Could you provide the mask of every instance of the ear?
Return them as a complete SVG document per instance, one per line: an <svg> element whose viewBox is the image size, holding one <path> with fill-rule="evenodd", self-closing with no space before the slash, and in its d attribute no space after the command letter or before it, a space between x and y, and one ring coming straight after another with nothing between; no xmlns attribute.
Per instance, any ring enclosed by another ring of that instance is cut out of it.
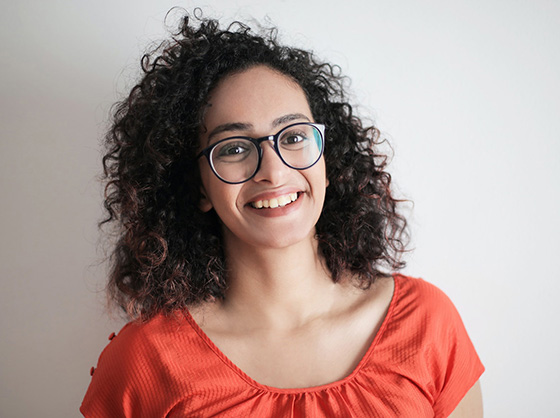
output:
<svg viewBox="0 0 560 418"><path fill-rule="evenodd" d="M199 202L199 208L202 212L206 212L210 211L213 207L213 206L211 202L208 198L205 190L203 186L200 187L201 198Z"/></svg>

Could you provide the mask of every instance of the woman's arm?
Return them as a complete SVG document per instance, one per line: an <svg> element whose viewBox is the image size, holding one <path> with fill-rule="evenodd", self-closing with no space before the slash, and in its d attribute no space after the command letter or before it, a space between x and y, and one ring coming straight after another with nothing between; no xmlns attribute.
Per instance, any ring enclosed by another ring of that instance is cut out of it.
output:
<svg viewBox="0 0 560 418"><path fill-rule="evenodd" d="M482 398L480 385L480 381L477 381L467 393L448 418L482 418L483 414Z"/></svg>

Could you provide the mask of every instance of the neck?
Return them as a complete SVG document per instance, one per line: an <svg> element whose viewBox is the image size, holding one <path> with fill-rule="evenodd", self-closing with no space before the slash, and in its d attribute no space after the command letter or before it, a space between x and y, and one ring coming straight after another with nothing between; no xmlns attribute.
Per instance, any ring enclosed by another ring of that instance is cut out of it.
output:
<svg viewBox="0 0 560 418"><path fill-rule="evenodd" d="M291 328L299 326L328 311L335 302L338 287L332 280L330 273L324 264L323 258L319 253L318 244L313 232L307 239L285 248L259 248L225 238L228 272L228 288L222 308L232 313L240 314L249 319L248 326L271 326L279 328Z"/></svg>

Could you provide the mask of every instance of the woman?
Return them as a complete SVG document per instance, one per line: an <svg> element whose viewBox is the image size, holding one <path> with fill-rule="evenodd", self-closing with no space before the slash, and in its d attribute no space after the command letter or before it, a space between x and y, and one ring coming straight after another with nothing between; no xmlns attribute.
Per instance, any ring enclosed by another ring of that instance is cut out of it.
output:
<svg viewBox="0 0 560 418"><path fill-rule="evenodd" d="M378 130L363 126L347 102L338 68L318 62L310 53L277 45L274 31L260 37L239 23L222 30L214 20L202 20L194 26L186 16L178 34L156 52L143 58L144 77L116 110L104 163L108 184L105 205L120 237L114 252L110 289L114 298L133 320L110 342L100 358L80 411L86 416L261 416L367 417L482 416L478 379L484 369L452 304L438 289L421 280L388 273L404 266L398 256L405 250L405 219L397 213L397 201L391 195L389 174L384 171L386 158L377 151Z"/></svg>

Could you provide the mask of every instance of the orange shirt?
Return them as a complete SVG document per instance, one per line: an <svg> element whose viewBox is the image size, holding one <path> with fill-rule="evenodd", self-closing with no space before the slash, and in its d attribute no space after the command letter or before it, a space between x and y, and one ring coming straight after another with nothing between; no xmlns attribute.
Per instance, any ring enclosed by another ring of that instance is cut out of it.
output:
<svg viewBox="0 0 560 418"><path fill-rule="evenodd" d="M385 319L367 352L353 372L344 379L322 386L297 389L281 389L265 386L253 380L229 360L208 338L187 312L179 317L156 316L147 323L130 322L112 340L102 353L80 410L87 417L208 417L213 416L256 417L446 417L451 413L484 370L455 308L446 295L434 286L422 280L396 275L394 294Z"/></svg>

